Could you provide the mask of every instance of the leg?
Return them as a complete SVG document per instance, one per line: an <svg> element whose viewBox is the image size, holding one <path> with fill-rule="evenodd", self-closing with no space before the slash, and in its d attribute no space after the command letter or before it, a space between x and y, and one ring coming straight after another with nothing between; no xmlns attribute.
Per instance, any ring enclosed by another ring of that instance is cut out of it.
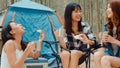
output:
<svg viewBox="0 0 120 68"><path fill-rule="evenodd" d="M78 63L79 59L82 55L82 52L77 50L72 50L71 53L71 59L70 64L70 68L78 68Z"/></svg>
<svg viewBox="0 0 120 68"><path fill-rule="evenodd" d="M102 68L119 68L120 66L120 58L112 56L103 56L101 60L102 66Z"/></svg>
<svg viewBox="0 0 120 68"><path fill-rule="evenodd" d="M101 59L101 64L102 68L111 68L111 64L109 60L108 56L103 56Z"/></svg>
<svg viewBox="0 0 120 68"><path fill-rule="evenodd" d="M94 60L96 67L97 68L102 68L101 65L101 59L105 54L102 52L95 52L94 55Z"/></svg>
<svg viewBox="0 0 120 68"><path fill-rule="evenodd" d="M63 68L69 68L70 58L70 53L67 51L63 51L58 55L60 55L62 63Z"/></svg>

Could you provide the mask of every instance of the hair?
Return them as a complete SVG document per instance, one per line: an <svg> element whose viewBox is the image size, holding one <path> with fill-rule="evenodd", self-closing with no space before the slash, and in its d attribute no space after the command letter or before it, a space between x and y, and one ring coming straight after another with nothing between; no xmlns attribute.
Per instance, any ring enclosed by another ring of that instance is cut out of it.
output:
<svg viewBox="0 0 120 68"><path fill-rule="evenodd" d="M2 40L2 48L6 42L11 39L11 40L15 40L15 39L12 35L11 33L10 35L10 32L12 29L10 25L10 23L14 22L12 21L8 22L8 25L5 27L3 27L1 35L2 37L1 36ZM21 40L21 44L22 50L25 50L26 46L26 43Z"/></svg>
<svg viewBox="0 0 120 68"><path fill-rule="evenodd" d="M65 9L64 20L65 18L65 25L66 33L69 35L71 35L72 31L73 33L72 28L72 10L73 12L76 8L80 8L81 11L81 6L79 4L75 3L71 3L67 5ZM81 23L82 19L81 19L78 24L78 30L79 32L83 30Z"/></svg>
<svg viewBox="0 0 120 68"><path fill-rule="evenodd" d="M107 19L107 23L108 21L107 26L108 32L112 37L113 35L113 22L117 28L116 32L117 38L116 39L120 40L120 1L118 0L111 0L107 3L110 4L111 9L112 9L113 14L113 18L112 19L108 18Z"/></svg>

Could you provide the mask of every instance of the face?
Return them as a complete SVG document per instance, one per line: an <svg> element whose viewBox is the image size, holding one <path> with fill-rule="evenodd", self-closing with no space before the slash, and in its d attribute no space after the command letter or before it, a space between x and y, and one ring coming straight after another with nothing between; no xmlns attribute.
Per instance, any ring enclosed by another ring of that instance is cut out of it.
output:
<svg viewBox="0 0 120 68"><path fill-rule="evenodd" d="M113 14L110 4L108 4L107 9L106 11L107 15L108 18L112 18L113 16Z"/></svg>
<svg viewBox="0 0 120 68"><path fill-rule="evenodd" d="M79 7L75 8L75 9L76 10L72 11L72 21L77 22L79 22L80 21L82 16L82 12Z"/></svg>
<svg viewBox="0 0 120 68"><path fill-rule="evenodd" d="M15 33L19 34L23 34L24 33L24 29L21 24L17 24L13 22L14 23L10 23L10 25L12 29L10 33L13 34L17 34Z"/></svg>

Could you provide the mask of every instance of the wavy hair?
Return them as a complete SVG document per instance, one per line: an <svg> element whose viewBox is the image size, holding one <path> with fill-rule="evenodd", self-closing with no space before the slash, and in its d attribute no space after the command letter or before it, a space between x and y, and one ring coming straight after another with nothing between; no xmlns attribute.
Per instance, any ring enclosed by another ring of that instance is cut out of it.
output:
<svg viewBox="0 0 120 68"><path fill-rule="evenodd" d="M116 32L117 38L116 39L120 40L120 0L111 0L107 3L111 5L110 6L112 10L113 14L113 18L112 19L108 18L107 19L107 23L108 21L107 26L108 32L112 37L113 35L113 22L117 28Z"/></svg>

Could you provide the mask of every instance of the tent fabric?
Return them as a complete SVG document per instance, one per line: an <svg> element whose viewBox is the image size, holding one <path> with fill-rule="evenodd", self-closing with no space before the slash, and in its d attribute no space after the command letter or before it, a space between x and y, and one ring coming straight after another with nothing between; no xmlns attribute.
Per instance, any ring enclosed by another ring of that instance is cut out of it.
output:
<svg viewBox="0 0 120 68"><path fill-rule="evenodd" d="M41 35L36 31L40 29L42 29L43 30L45 34L45 39L43 40L51 41L55 41L55 40L54 36L52 32L52 28L48 17L47 14L49 15L52 20L53 26L54 24L54 29L56 30L61 27L61 26L57 18L54 13L50 10L50 7L49 9L45 8L45 10L41 9L41 10L39 9L41 7L45 7L37 4L37 5L35 8L34 4L35 6L36 3L31 2L31 3L27 3L27 5L24 4L22 0L22 3L20 2L14 4L10 6L9 5L8 12L8 13L5 20L4 25L5 27L8 23L8 22L12 20L12 16L14 12L15 11L16 11L15 22L15 23L19 23L20 24L25 28L25 32L22 37L23 40L27 42L34 41L38 40L39 39L39 35ZM42 56L48 59L49 68L50 67L51 67L53 63L54 66L55 57L53 56L52 55L53 52L52 51L49 44L47 44L44 42L43 41L42 49L40 53L40 56ZM56 53L57 51L57 44L53 45L52 46ZM22 6L18 6L21 4L22 4ZM32 8L28 8L30 7L32 6ZM36 7L38 7L40 7L37 9ZM33 5L31 4L33 3L34 5Z"/></svg>
<svg viewBox="0 0 120 68"><path fill-rule="evenodd" d="M44 11L42 10L47 11L54 11L52 9L38 3L33 2L29 0L23 0L21 1L16 3L12 5L9 5L12 7L16 7L29 9L41 10Z"/></svg>

